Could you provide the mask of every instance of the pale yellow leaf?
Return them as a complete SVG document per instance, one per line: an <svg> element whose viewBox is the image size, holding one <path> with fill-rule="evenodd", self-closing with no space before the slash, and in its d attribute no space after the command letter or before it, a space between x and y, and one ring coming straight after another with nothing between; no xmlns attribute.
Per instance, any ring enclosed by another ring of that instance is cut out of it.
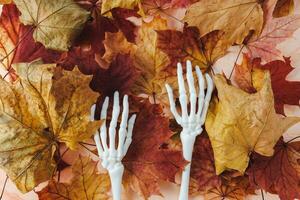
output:
<svg viewBox="0 0 300 200"><path fill-rule="evenodd" d="M5 170L10 178L22 192L27 192L31 190L40 183L49 179L54 173L56 169L56 164L53 157L57 150L59 142L63 142L71 149L75 149L79 142L91 137L100 126L101 122L89 122L90 106L95 103L98 95L89 88L90 76L86 76L81 74L78 69L71 71L64 71L60 68L57 68L55 64L40 64L38 61L30 64L26 63L20 63L13 66L20 78L12 84L0 79L0 162L0 167Z"/></svg>
<svg viewBox="0 0 300 200"><path fill-rule="evenodd" d="M253 37L256 37L260 35L263 25L263 11L260 4L258 0L202 0L198 2L193 4L188 8L184 21L188 23L188 25L198 27L202 36L212 31L217 30L223 30L226 34L226 40L232 44L236 43L241 44L250 31L254 31Z"/></svg>
<svg viewBox="0 0 300 200"><path fill-rule="evenodd" d="M261 71L254 75L254 86L256 87L257 93L250 94L236 87L229 85L223 76L218 75L214 78L218 94L218 101L215 97L210 106L205 125L207 131L211 141L214 153L216 170L218 175L227 169L234 169L243 173L247 168L249 161L249 156L253 151L265 156L272 156L274 152L273 147L285 131L291 126L300 121L300 118L288 117L284 118L275 113L274 100L269 73Z"/></svg>
<svg viewBox="0 0 300 200"><path fill-rule="evenodd" d="M109 11L114 8L123 8L132 9L137 6L140 2L142 0L103 0L102 3L101 13L103 14L108 12Z"/></svg>
<svg viewBox="0 0 300 200"><path fill-rule="evenodd" d="M29 0L14 0L14 2L20 11L21 13L20 20L23 24L28 25L33 25L34 27L33 38L34 36L35 41L40 42L47 48L62 51L67 51L76 37L81 31L83 27L90 15L90 13L82 8L78 5L72 0Z"/></svg>
<svg viewBox="0 0 300 200"><path fill-rule="evenodd" d="M68 183L59 183L53 180L49 182L49 185L42 190L38 192L39 198L41 200L60 200L64 199L77 200L81 200L85 199L90 200L106 200L110 199L109 196L110 186L110 182L109 178L107 174L99 174L97 171L97 163L93 161L87 157L80 157L72 167L73 175L72 180Z"/></svg>
<svg viewBox="0 0 300 200"><path fill-rule="evenodd" d="M167 30L167 23L164 19L156 17L149 23L143 23L142 27L139 29L137 43L137 50L134 56L135 66L141 71L141 75L133 86L131 91L135 94L146 94L152 96L161 95L164 90L164 84L166 80L166 75L163 70L169 65L170 61L167 55L163 51L158 48L157 43L158 35L156 31L159 30Z"/></svg>

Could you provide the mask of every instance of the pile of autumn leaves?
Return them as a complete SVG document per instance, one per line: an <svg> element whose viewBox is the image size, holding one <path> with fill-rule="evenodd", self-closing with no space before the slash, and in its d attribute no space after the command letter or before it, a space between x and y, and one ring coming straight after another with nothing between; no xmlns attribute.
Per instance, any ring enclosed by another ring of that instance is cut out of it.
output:
<svg viewBox="0 0 300 200"><path fill-rule="evenodd" d="M69 183L60 183L58 176L64 167L62 147L75 151L80 147L90 148L89 140L100 126L102 121L91 122L89 117L91 105L97 102L98 115L105 96L111 96L115 90L130 95L130 112L138 114L133 133L133 141L123 162L125 166L123 185L127 191L133 190L145 198L160 193L159 186L160 181L176 182L175 177L187 163L183 158L179 138L180 129L168 111L168 101L164 85L167 81L176 90L176 63L188 60L201 67L202 71L214 74L213 64L226 53L230 46L237 45L247 50L241 65L236 65L232 76L214 75L216 88L207 116L204 132L197 138L194 150L191 173L191 194L203 193L207 199L242 199L259 189L278 194L282 200L300 198L300 142L282 140L282 134L290 127L299 122L298 118L284 117L284 104L299 105L300 93L300 82L286 82L286 77L293 69L289 58L284 57L275 46L288 38L300 27L300 16L293 14L294 0L215 0L105 0L101 2L96 0L16 0L0 1L5 4L0 19L0 45L1 73L4 77L0 81L0 165L21 192L29 192L42 182L49 181L48 185L38 193L39 199L108 199L110 187L108 176L97 171L96 163L88 157L80 157L72 166L74 176ZM182 21L171 15L172 11L187 9Z"/></svg>

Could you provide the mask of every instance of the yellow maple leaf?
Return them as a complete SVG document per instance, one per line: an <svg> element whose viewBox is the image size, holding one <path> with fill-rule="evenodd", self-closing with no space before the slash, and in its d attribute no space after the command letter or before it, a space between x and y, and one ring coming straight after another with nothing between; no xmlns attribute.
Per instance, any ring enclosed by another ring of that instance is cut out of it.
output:
<svg viewBox="0 0 300 200"><path fill-rule="evenodd" d="M64 71L60 68L56 68L56 64L40 64L38 61L30 64L26 63L15 64L14 68L19 76L18 80L12 84L0 79L0 159L0 166L7 173L10 178L22 192L27 192L31 190L40 183L47 180L52 176L56 169L56 164L53 157L58 148L58 142L64 142L71 149L75 149L79 142L91 137L100 126L101 122L90 122L89 119L91 105L96 102L98 95L89 88L89 83L92 77L82 75L78 69L71 71Z"/></svg>
<svg viewBox="0 0 300 200"><path fill-rule="evenodd" d="M90 13L82 8L78 5L72 0L51 0L51 2L47 0L14 0L14 2L20 11L21 13L20 20L23 24L28 25L34 25L34 31L33 36L36 42L40 42L47 48L62 51L67 51L76 37L81 31L85 23L89 17Z"/></svg>
<svg viewBox="0 0 300 200"><path fill-rule="evenodd" d="M218 100L214 99L209 109L205 125L207 131L211 141L214 153L216 170L218 175L227 169L234 169L243 173L248 165L250 152L256 152L265 156L272 156L274 152L273 147L285 131L291 126L300 121L300 118L292 117L283 118L275 113L274 104L274 99L272 91L270 77L269 73L261 71L254 75L254 86L258 92L251 94L228 84L223 76L219 75L215 76L215 82L218 92Z"/></svg>
<svg viewBox="0 0 300 200"><path fill-rule="evenodd" d="M10 4L12 1L13 0L0 0L0 4Z"/></svg>
<svg viewBox="0 0 300 200"><path fill-rule="evenodd" d="M149 23L144 23L139 30L138 34L137 45L137 50L133 57L134 57L135 66L141 71L141 75L133 86L132 88L132 92L137 95L140 94L146 94L150 96L154 96L161 95L164 91L164 84L166 80L166 74L162 71L169 65L170 61L167 55L163 51L159 49L157 45L157 41L158 35L156 31L159 30L163 30L167 29L167 21L161 18L157 17Z"/></svg>
<svg viewBox="0 0 300 200"><path fill-rule="evenodd" d="M140 2L142 0L103 0L101 10L101 14L103 14L109 12L111 9L116 8L123 8L132 9L137 6Z"/></svg>
<svg viewBox="0 0 300 200"><path fill-rule="evenodd" d="M59 183L53 180L49 182L49 185L42 190L38 192L39 198L41 200L60 200L61 198L65 199L78 200L88 199L89 200L106 200L110 199L108 193L110 190L110 182L109 178L107 174L97 174L97 163L93 161L89 158L80 156L76 163L72 166L73 176L72 180L68 183Z"/></svg>
<svg viewBox="0 0 300 200"><path fill-rule="evenodd" d="M188 8L184 21L188 23L190 26L194 26L198 27L202 36L212 31L217 30L223 30L226 34L226 38L231 44L236 43L241 44L250 31L254 31L253 36L259 36L261 32L263 25L263 11L258 1L248 0L217 0L213 1L209 0L202 0L198 2L193 4Z"/></svg>

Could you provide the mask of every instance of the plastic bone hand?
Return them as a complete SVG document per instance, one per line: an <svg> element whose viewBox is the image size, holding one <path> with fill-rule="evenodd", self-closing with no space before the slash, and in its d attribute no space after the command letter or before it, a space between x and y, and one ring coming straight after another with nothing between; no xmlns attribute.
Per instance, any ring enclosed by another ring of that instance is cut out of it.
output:
<svg viewBox="0 0 300 200"><path fill-rule="evenodd" d="M170 105L170 109L177 123L181 125L183 129L180 135L181 141L183 148L183 155L186 160L190 162L185 168L182 175L181 185L179 197L179 200L188 200L188 191L189 187L190 171L193 148L195 142L196 136L202 134L202 127L205 121L206 116L213 88L213 82L209 74L205 74L207 85L207 91L205 95L204 88L204 79L202 74L198 66L196 66L196 72L198 80L199 90L197 95L193 77L192 66L191 62L188 60L186 64L187 68L187 83L189 90L190 111L189 115L188 112L187 105L188 105L186 92L185 87L185 82L183 76L182 67L181 63L178 63L177 68L177 74L179 89L179 99L181 107L182 116L179 115L176 109L175 104L173 97L173 92L171 87L166 83L166 87L169 98ZM196 112L196 107L198 108Z"/></svg>
<svg viewBox="0 0 300 200"><path fill-rule="evenodd" d="M99 131L94 135L94 139L96 144L99 156L102 161L102 166L108 170L111 182L112 188L113 200L120 200L121 196L122 178L124 170L124 167L121 161L126 154L131 143L132 139L132 133L136 115L132 115L128 121L129 110L128 97L126 94L123 99L123 109L120 126L118 133L118 144L117 148L115 143L116 135L116 130L118 119L120 112L119 97L119 93L115 91L114 97L112 117L109 128L108 132L109 136L109 146L107 143L107 132L106 123L107 111L109 103L109 99L110 98L106 97L102 107L101 114L101 120L104 120L99 133ZM94 120L95 105L93 105L91 115Z"/></svg>

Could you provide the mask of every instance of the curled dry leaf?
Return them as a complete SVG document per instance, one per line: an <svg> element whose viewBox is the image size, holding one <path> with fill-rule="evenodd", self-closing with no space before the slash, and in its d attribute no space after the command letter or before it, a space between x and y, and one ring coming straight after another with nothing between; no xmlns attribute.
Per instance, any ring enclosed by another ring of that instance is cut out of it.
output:
<svg viewBox="0 0 300 200"><path fill-rule="evenodd" d="M126 171L124 178L124 183L126 188L137 192L146 198L154 194L159 195L160 193L158 182L161 180L175 182L175 175L182 170L186 162L183 157L181 151L174 150L167 147L163 144L171 138L173 134L169 129L169 122L167 118L162 117L162 109L160 105L156 104L151 104L147 101L138 103L140 111L138 114L135 124L132 143L123 161Z"/></svg>
<svg viewBox="0 0 300 200"><path fill-rule="evenodd" d="M133 57L135 65L141 72L140 76L132 87L132 91L134 95L144 94L158 98L165 93L165 88L164 84L168 75L164 71L170 62L168 56L163 51L158 48L157 43L158 35L156 31L161 30L167 30L167 24L165 20L161 18L155 18L149 23L144 23L139 30L138 34L137 43L137 50Z"/></svg>
<svg viewBox="0 0 300 200"><path fill-rule="evenodd" d="M97 162L92 161L89 157L83 157L79 156L79 159L72 165L73 177L69 183L60 183L54 180L50 181L47 187L37 193L39 197L39 200L64 200L68 199L73 200L81 200L85 199L92 200L109 200L110 198L108 194L110 187L110 182L109 178L107 174L97 174Z"/></svg>
<svg viewBox="0 0 300 200"><path fill-rule="evenodd" d="M278 0L274 9L273 13L273 17L281 17L289 15L293 13L294 11L294 0Z"/></svg>
<svg viewBox="0 0 300 200"><path fill-rule="evenodd" d="M26 192L30 191L41 182L48 180L54 173L56 168L56 164L53 158L58 149L58 142L64 142L71 149L76 149L77 143L89 138L100 126L101 122L89 122L90 106L96 101L98 95L89 88L89 83L92 77L84 76L76 69L72 71L64 71L53 64L41 64L36 62L31 64L21 63L14 65L19 78L13 85L0 79L0 98L1 102L0 119L0 158L1 156L0 164L10 178L22 192Z"/></svg>
<svg viewBox="0 0 300 200"><path fill-rule="evenodd" d="M274 60L282 60L283 58L281 51L277 49L277 45L292 36L295 31L300 27L300 16L299 14L283 17L278 18L274 18L272 15L276 3L277 2L273 0L269 0L264 2L265 18L265 24L262 32L259 37L251 39L246 45L250 52L251 58L259 57L263 60L267 62Z"/></svg>
<svg viewBox="0 0 300 200"><path fill-rule="evenodd" d="M50 4L48 0L14 0L14 2L22 14L21 13L20 20L24 25L31 25L35 28L33 35L35 41L40 42L47 48L62 51L67 51L76 37L81 31L85 23L89 17L90 13L81 8L72 0L52 0Z"/></svg>
<svg viewBox="0 0 300 200"><path fill-rule="evenodd" d="M215 161L216 171L218 175L227 169L234 169L244 173L248 165L250 153L255 152L265 156L272 156L274 152L273 148L280 137L288 128L300 121L300 118L292 117L283 118L275 113L274 104L274 99L271 86L271 82L269 72L254 74L254 85L257 92L253 94L249 94L242 90L233 86L229 85L224 77L220 75L215 76L214 80L218 91L218 102L215 98L210 106L205 125L207 131L213 148Z"/></svg>
<svg viewBox="0 0 300 200"><path fill-rule="evenodd" d="M193 4L188 8L184 21L188 23L189 26L194 26L198 27L202 36L210 32L215 30L219 30L224 31L226 35L224 39L230 44L235 44L233 43L241 44L244 40L245 37L249 35L250 31L254 31L252 36L256 38L260 35L263 24L263 11L260 4L258 0L217 0L213 1L209 0L202 0L198 2Z"/></svg>
<svg viewBox="0 0 300 200"><path fill-rule="evenodd" d="M250 60L248 56L244 55L242 65L236 65L235 70L234 79L239 87L245 91L252 93L256 92L253 82L252 78L254 72L262 75L263 71L257 70L258 69L269 70L271 77L272 89L274 94L275 108L277 113L284 115L284 104L293 105L299 105L300 95L300 81L290 81L286 80L287 75L295 69L291 65L290 58L284 57L284 61L278 60L270 62L265 64L261 64L261 59L257 58L252 60Z"/></svg>
<svg viewBox="0 0 300 200"><path fill-rule="evenodd" d="M241 65L236 64L235 68L234 69L233 80L237 83L238 87L249 93L253 93L257 92L254 86L253 87L252 74L252 70L255 68L254 63L255 62L251 62L249 58L246 54L243 54L243 60Z"/></svg>
<svg viewBox="0 0 300 200"><path fill-rule="evenodd" d="M225 54L227 49L227 45L223 43L222 39L224 35L224 33L220 31L214 31L200 38L199 30L195 27L189 27L185 26L183 32L178 31L174 30L167 30L157 31L158 35L158 48L168 55L171 61L170 68L174 68L178 62L182 62L188 60L192 61L194 65L198 65L201 69L205 70L211 67L214 62L220 57Z"/></svg>
<svg viewBox="0 0 300 200"><path fill-rule="evenodd" d="M300 142L286 143L281 139L278 142L275 147L275 154L271 157L267 157L256 154L253 155L252 162L247 172L249 175L250 180L254 186L259 187L263 189L268 192L273 193L279 194L280 199L287 200L297 199L300 198L300 185L299 187L300 179L300 162L299 164L300 156Z"/></svg>

